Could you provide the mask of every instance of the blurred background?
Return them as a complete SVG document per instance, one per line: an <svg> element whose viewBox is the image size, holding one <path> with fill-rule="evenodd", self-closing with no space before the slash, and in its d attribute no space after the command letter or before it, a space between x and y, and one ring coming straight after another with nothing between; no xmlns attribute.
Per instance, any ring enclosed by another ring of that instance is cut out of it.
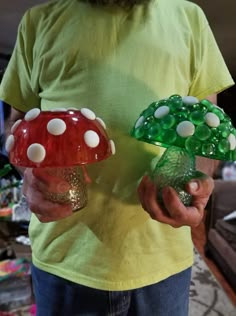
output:
<svg viewBox="0 0 236 316"><path fill-rule="evenodd" d="M236 189L236 163L226 163L219 166L214 176L216 186L207 208L205 221L197 228L192 230L193 240L196 252L196 258L193 273L191 288L191 303L190 316L211 316L218 315L231 316L236 315L236 205L235 193ZM5 315L13 316L18 315L30 316L35 315L34 302L30 280L30 273L28 265L31 259L30 242L28 238L28 220L29 212L26 201L22 200L18 201L18 183L21 183L21 179L13 169L6 181L13 181L13 187L7 191L2 189L1 185L9 186L9 182L1 182L0 189L0 200L4 198L7 202L0 207L0 316ZM236 82L236 0L194 0L198 5L204 10L224 58L233 78ZM14 46L19 22L22 16L27 9L37 4L48 2L44 0L0 0L0 80L9 59ZM218 98L218 103L230 116L236 127L236 88L235 86L220 94ZM11 279L4 271L11 269L5 259L14 260L14 269L18 269L20 278ZM9 115L9 108L5 105L3 113L3 105L0 101L0 136L4 131L4 116ZM6 199L12 199L16 206L15 218L9 216L11 210ZM3 166L8 160L2 160L0 172L4 173ZM14 314L9 313L11 309L15 310ZM0 174L0 181L4 180ZM8 159L2 155L2 159ZM19 313L15 311L20 308ZM4 309L5 314L1 313ZM235 216L231 218L226 216Z"/></svg>

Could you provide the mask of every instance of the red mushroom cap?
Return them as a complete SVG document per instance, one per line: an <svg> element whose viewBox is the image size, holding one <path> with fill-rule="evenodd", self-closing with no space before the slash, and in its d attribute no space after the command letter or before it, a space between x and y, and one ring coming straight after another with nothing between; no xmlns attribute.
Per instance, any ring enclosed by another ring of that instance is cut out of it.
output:
<svg viewBox="0 0 236 316"><path fill-rule="evenodd" d="M50 111L41 111L35 108L27 112L23 120L19 120L12 126L11 133L6 142L6 150L9 152L10 162L14 165L26 167L64 167L94 163L105 159L115 152L115 147L113 141L109 139L106 131L104 122L100 118L96 118L94 112L86 108L79 110L65 109Z"/></svg>

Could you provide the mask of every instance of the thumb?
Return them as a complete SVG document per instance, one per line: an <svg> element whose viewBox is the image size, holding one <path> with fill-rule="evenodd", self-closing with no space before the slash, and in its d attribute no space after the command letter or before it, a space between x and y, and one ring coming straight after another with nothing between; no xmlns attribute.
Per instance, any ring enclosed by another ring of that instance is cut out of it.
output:
<svg viewBox="0 0 236 316"><path fill-rule="evenodd" d="M214 186L214 181L211 177L206 176L196 179L192 179L187 185L187 191L192 195L204 196L208 196L212 193Z"/></svg>

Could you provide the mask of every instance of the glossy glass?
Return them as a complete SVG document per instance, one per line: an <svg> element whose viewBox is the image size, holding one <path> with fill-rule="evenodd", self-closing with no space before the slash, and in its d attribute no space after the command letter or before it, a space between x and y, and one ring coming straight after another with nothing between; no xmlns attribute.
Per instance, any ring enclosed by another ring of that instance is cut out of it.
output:
<svg viewBox="0 0 236 316"><path fill-rule="evenodd" d="M30 121L23 119L19 124L13 134L14 140L14 145L9 154L10 156L11 163L18 166L31 167L54 167L58 166L62 167L93 163L100 161L107 158L112 154L109 139L106 131L97 119L89 119L82 115L80 111L70 110L68 111L42 111L38 117ZM40 162L34 162L30 160L27 155L28 146L35 143L40 144L44 147L46 154L45 159ZM61 135L53 135L48 132L47 128L48 124L52 119L56 119L63 120L66 125L66 130ZM93 131L99 136L99 145L93 148L88 146L85 142L84 136L87 131Z"/></svg>
<svg viewBox="0 0 236 316"><path fill-rule="evenodd" d="M107 158L114 153L114 145L107 135L104 122L99 118L89 109L84 108L80 110L68 109L62 109L54 111L41 111L38 109L33 109L26 114L23 120L19 121L12 127L11 134L6 143L7 150L9 151L10 162L16 166L21 166L29 168L40 168L49 181L53 181L54 185L55 191L51 192L45 192L47 199L56 203L70 203L73 210L78 210L84 207L87 203L87 187L85 179L84 165L98 162ZM60 187L62 179L70 184L70 189L65 192Z"/></svg>
<svg viewBox="0 0 236 316"><path fill-rule="evenodd" d="M230 119L224 111L207 100L200 101L193 97L182 98L180 95L173 95L168 98L153 103L140 114L131 132L132 136L141 141L143 141L168 148L158 162L151 176L158 186L159 192L158 199L162 204L161 189L165 186L171 185L178 193L180 198L185 205L190 205L192 197L185 191L185 185L191 179L204 175L195 169L195 157L197 155L220 160L236 160L236 131L232 124Z"/></svg>
<svg viewBox="0 0 236 316"><path fill-rule="evenodd" d="M61 204L71 204L73 211L79 210L86 206L87 202L88 202L87 187L84 177L84 172L81 167L77 166L72 167L61 167L49 168L51 167L44 168L43 172L46 173L54 179L58 178L60 180L62 179L69 183L70 187L69 191L64 191L63 188L58 187L56 192L47 192L46 195L49 200ZM58 186L60 186L60 181L58 181ZM63 191L63 193L59 192Z"/></svg>
<svg viewBox="0 0 236 316"><path fill-rule="evenodd" d="M141 113L132 130L131 135L139 140L165 147L174 146L183 148L187 151L193 151L195 155L198 155L220 160L236 160L236 150L234 145L235 141L236 131L232 124L228 115L224 113L224 111L207 100L203 100L193 104L185 104L180 96L174 95L167 99L161 100L157 102L153 102L150 106ZM192 123L194 127L194 133L183 137L177 133L177 128L180 123L185 121ZM210 126L206 116L210 113L215 115L214 119L219 121L219 124L213 122L216 126ZM155 114L163 109L163 106L168 108L168 113L160 117ZM197 147L193 147L195 143Z"/></svg>

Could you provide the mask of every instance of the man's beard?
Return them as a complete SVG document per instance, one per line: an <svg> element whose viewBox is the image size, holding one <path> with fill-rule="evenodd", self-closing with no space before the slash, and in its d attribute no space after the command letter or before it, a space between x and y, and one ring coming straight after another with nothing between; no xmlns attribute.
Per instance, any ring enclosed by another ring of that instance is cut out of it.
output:
<svg viewBox="0 0 236 316"><path fill-rule="evenodd" d="M138 4L145 4L151 1L152 0L88 0L86 1L92 4L103 5L116 5L124 7L131 7Z"/></svg>

